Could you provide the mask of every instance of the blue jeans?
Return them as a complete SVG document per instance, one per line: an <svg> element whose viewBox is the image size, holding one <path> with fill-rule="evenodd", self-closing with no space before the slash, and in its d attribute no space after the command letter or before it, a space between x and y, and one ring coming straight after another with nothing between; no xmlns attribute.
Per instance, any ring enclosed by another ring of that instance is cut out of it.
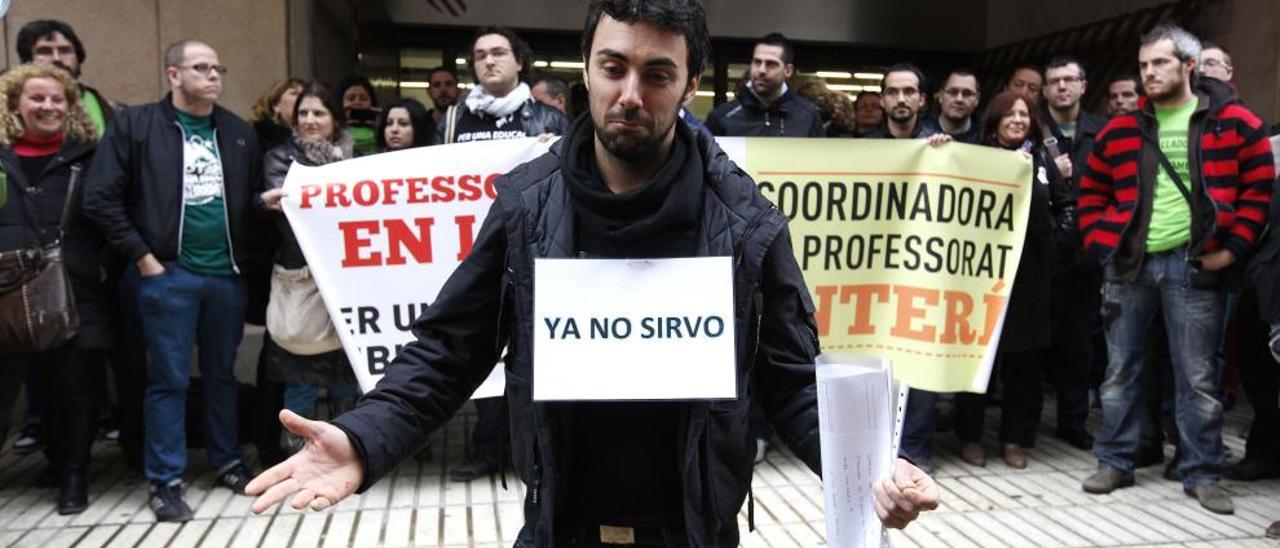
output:
<svg viewBox="0 0 1280 548"><path fill-rule="evenodd" d="M144 472L149 480L168 483L180 480L186 467L187 448L185 426L186 395L190 382L190 367L193 345L199 344L199 364L204 390L204 423L209 462L214 469L221 470L240 461L237 416L237 384L233 369L237 348L242 339L246 300L246 285L242 277L205 275L192 272L175 263L167 263L165 274L139 279L138 302L149 359L144 408L145 436ZM140 276L135 268L128 275Z"/></svg>
<svg viewBox="0 0 1280 548"><path fill-rule="evenodd" d="M316 406L319 395L319 387L315 384L304 382L287 382L285 386L283 401L284 408L307 418L315 419ZM358 384L342 384L328 388L327 397L332 401L350 397L355 397L359 395Z"/></svg>
<svg viewBox="0 0 1280 548"><path fill-rule="evenodd" d="M1222 441L1223 411L1220 381L1222 365L1217 356L1222 335L1226 293L1223 289L1194 287L1190 282L1195 269L1186 262L1181 251L1146 256L1140 275L1133 281L1106 281L1103 288L1103 312L1109 360L1101 391L1104 426L1094 448L1100 464L1132 476L1134 468L1133 459L1138 446L1140 427L1140 374L1146 363L1146 334L1156 314L1162 314L1169 344L1175 397L1175 418L1184 455L1178 465L1185 487L1218 481L1226 457Z"/></svg>

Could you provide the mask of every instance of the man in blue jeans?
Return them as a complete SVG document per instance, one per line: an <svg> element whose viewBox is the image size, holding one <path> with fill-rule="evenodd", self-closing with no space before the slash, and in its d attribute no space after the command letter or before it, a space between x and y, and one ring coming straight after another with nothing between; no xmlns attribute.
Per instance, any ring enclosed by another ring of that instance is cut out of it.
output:
<svg viewBox="0 0 1280 548"><path fill-rule="evenodd" d="M1160 26L1142 38L1138 61L1148 98L1138 111L1113 118L1098 136L1080 180L1079 217L1085 248L1105 265L1102 312L1109 359L1102 389L1103 429L1094 447L1100 469L1081 484L1085 492L1101 494L1132 485L1140 427L1140 373L1146 362L1147 332L1159 313L1166 329L1175 387L1175 415L1183 454L1177 466L1185 492L1213 513L1232 514L1235 506L1219 482L1226 455L1222 440L1221 362L1215 357L1222 337L1228 282L1235 262L1244 262L1265 228L1275 172L1273 155L1261 120L1239 102L1232 88L1214 78L1199 78L1196 71L1201 45L1197 38L1176 26Z"/></svg>
<svg viewBox="0 0 1280 548"><path fill-rule="evenodd" d="M85 211L103 230L114 247L137 265L125 275L136 278L138 307L149 357L144 408L145 434L144 469L151 486L150 505L159 521L187 521L193 513L183 499L182 476L186 467L185 407L193 345L197 344L204 389L204 424L210 464L217 472L217 482L241 494L253 473L242 463L238 446L237 388L232 366L242 336L247 291L241 270L249 249L249 220L260 204L261 157L254 131L244 121L217 105L225 70L211 46L186 39L166 48L163 69L172 93L158 102L126 110L116 117L101 142L86 184Z"/></svg>

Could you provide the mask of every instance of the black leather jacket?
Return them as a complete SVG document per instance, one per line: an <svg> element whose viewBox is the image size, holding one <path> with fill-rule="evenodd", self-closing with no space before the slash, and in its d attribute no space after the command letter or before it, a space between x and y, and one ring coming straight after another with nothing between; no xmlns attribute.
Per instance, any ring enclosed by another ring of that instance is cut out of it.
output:
<svg viewBox="0 0 1280 548"><path fill-rule="evenodd" d="M521 166L496 181L498 197L480 231L472 251L412 328L417 340L404 348L376 387L351 411L332 421L349 435L364 464L364 491L412 453L460 408L487 376L505 345L509 349L506 370L513 458L519 477L527 484L526 523L517 546L555 547L569 531L556 531L556 513L562 510L572 468L565 405L532 401L533 265L534 257L573 257L576 222L558 155L565 148L561 142L546 155ZM697 256L733 256L738 398L734 400L689 402L678 426L683 442L678 449L685 521L689 546L738 546L737 515L748 493L753 471L754 445L748 418L752 400L761 404L777 433L812 470L820 470L817 398L813 362L819 350L812 302L793 253L785 217L760 194L752 180L705 135L698 134L698 151L704 158L703 212L697 238Z"/></svg>
<svg viewBox="0 0 1280 548"><path fill-rule="evenodd" d="M519 114L525 134L531 137L548 133L556 135L563 135L568 128L570 121L566 115L555 108L529 98L520 109ZM455 141L445 139L450 117L458 119L477 116L467 109L464 102L460 102L448 108L441 120L436 124L433 144L450 144Z"/></svg>

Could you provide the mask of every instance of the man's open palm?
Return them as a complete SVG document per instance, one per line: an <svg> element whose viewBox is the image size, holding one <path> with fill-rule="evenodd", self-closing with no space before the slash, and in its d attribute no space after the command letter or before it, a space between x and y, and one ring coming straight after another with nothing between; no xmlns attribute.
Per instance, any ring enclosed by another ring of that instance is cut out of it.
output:
<svg viewBox="0 0 1280 548"><path fill-rule="evenodd" d="M310 508L317 511L330 507L354 492L363 481L363 469L359 457L347 436L342 430L325 422L308 420L288 410L280 412L280 420L285 428L307 440L303 449L285 461L265 471L248 484L245 494L260 495L252 504L252 512L260 513L293 494L290 504L294 509Z"/></svg>

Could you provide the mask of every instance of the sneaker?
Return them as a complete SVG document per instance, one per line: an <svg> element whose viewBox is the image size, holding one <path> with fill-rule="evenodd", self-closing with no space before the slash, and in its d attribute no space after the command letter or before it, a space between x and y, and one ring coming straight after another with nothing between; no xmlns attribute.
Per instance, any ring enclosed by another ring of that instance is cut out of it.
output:
<svg viewBox="0 0 1280 548"><path fill-rule="evenodd" d="M1218 514L1229 515L1234 513L1234 505L1227 490L1220 486L1217 482L1209 483L1199 484L1189 489L1184 488L1185 493L1197 499L1203 508Z"/></svg>
<svg viewBox="0 0 1280 548"><path fill-rule="evenodd" d="M1117 489L1127 487L1134 485L1134 477L1131 475L1126 475L1116 469L1107 467L1102 467L1088 478L1083 481L1082 487L1085 492L1093 494L1107 494Z"/></svg>
<svg viewBox="0 0 1280 548"><path fill-rule="evenodd" d="M217 484L227 487L237 494L245 495L245 488L255 475L251 470L240 461L237 461L227 466L217 474L216 481Z"/></svg>
<svg viewBox="0 0 1280 548"><path fill-rule="evenodd" d="M169 484L152 481L150 487L150 494L149 505L155 514L158 521L165 522L184 522L189 521L194 517L191 509L183 499L183 487L180 481Z"/></svg>
<svg viewBox="0 0 1280 548"><path fill-rule="evenodd" d="M39 449L42 445L40 434L40 429L38 425L30 425L25 428L13 444L13 451L23 454L33 452Z"/></svg>

